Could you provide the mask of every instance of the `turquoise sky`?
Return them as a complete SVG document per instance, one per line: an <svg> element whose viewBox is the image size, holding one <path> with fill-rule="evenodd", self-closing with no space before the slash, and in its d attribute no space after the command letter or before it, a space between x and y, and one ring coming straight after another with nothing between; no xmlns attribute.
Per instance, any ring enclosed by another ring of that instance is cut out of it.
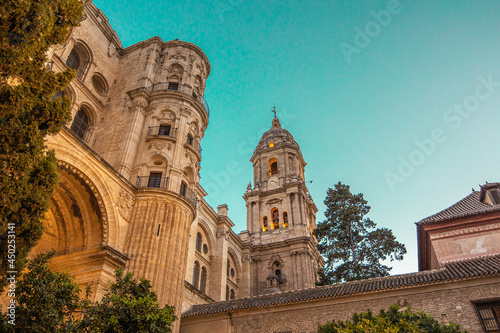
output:
<svg viewBox="0 0 500 333"><path fill-rule="evenodd" d="M207 55L213 68L204 94L211 111L209 125L203 140L202 184L210 194L205 198L214 208L221 203L229 204L229 216L236 225L235 232L246 229L246 210L242 196L252 175L250 157L262 133L270 127L272 118L271 107L276 104L282 125L294 135L307 162L306 179L314 181L308 187L319 209L318 222L324 219L324 199L327 188L340 181L350 185L353 192L362 192L372 208L370 216L379 226L390 227L409 250L404 262L394 264L394 273L417 271L416 229L414 223L451 205L485 182L499 181L500 105L500 2L491 0L475 1L394 1L245 1L239 0L183 1L94 0L95 4L104 11L125 47L156 35L165 40L179 39L197 44Z"/></svg>

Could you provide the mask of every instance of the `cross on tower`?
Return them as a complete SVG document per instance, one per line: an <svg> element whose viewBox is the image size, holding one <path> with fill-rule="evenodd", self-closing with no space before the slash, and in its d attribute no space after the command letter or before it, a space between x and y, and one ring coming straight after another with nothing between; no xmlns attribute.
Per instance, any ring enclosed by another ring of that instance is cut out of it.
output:
<svg viewBox="0 0 500 333"><path fill-rule="evenodd" d="M274 104L272 111L274 113L274 117L276 117L277 109L275 105Z"/></svg>

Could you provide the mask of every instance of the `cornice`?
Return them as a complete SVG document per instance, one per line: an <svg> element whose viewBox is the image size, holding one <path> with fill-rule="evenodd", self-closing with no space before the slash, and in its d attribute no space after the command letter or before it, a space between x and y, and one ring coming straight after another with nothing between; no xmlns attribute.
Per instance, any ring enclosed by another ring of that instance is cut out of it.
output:
<svg viewBox="0 0 500 333"><path fill-rule="evenodd" d="M138 50L139 49L148 47L155 44L159 46L163 49L169 48L182 47L193 51L204 60L207 68L207 78L210 74L211 70L211 66L208 58L201 48L192 43L183 41L176 40L168 41L164 42L159 36L155 36L148 39L119 50L119 54L121 55Z"/></svg>
<svg viewBox="0 0 500 333"><path fill-rule="evenodd" d="M89 3L85 5L85 12L91 17L95 24L98 27L108 40L114 44L117 50L123 49L123 46L116 31L112 28L107 17L103 12L103 11L98 8L93 3ZM101 20L98 19L101 18Z"/></svg>

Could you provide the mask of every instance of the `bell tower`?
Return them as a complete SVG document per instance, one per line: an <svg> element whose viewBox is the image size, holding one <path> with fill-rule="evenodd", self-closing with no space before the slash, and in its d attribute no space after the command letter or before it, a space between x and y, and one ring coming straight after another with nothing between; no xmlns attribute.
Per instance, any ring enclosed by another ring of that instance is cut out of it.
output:
<svg viewBox="0 0 500 333"><path fill-rule="evenodd" d="M323 266L324 262L317 249L317 243L312 233L316 226L316 215L317 209L307 189L304 170L306 165L299 146L290 132L283 128L276 114L269 130L263 134L250 160L253 165L253 189L250 183L244 196L247 209L247 227L253 247L251 273L251 294L256 295L274 292L310 288L315 286L318 269Z"/></svg>

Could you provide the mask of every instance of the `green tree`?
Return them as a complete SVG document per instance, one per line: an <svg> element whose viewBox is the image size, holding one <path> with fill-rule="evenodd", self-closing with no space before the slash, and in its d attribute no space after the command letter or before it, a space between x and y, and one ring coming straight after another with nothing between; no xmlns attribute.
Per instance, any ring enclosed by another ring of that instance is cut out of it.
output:
<svg viewBox="0 0 500 333"><path fill-rule="evenodd" d="M380 310L379 314L375 315L369 310L365 313L353 314L352 319L344 322L340 321L329 322L323 325L318 325L318 333L361 333L370 332L375 333L382 332L386 333L409 332L413 332L418 333L422 332L441 333L459 333L467 331L461 329L459 325L454 324L446 325L440 325L438 321L431 316L421 312L413 313L409 307L405 311L400 310L399 305L392 305L388 311Z"/></svg>
<svg viewBox="0 0 500 333"><path fill-rule="evenodd" d="M65 123L70 120L70 104L68 99L51 100L52 96L68 84L75 74L72 69L62 73L54 73L45 68L46 54L50 46L64 42L82 14L83 4L78 0L3 0L0 9L0 254L0 289L6 285L6 271L22 271L27 254L40 238L43 231L42 218L48 207L49 199L57 183L56 160L53 153L45 149L43 140L46 135L57 133ZM8 262L8 227L15 231L15 243L16 259Z"/></svg>
<svg viewBox="0 0 500 333"><path fill-rule="evenodd" d="M314 233L318 240L318 249L325 259L326 263L320 274L321 284L329 284L375 277L387 276L392 268L382 264L381 261L388 260L402 260L406 250L405 246L397 241L391 230L386 228L376 228L376 223L365 217L371 209L361 193L353 195L350 191L350 187L339 182L334 189L329 188L324 203L327 208L325 214L326 220L318 224Z"/></svg>
<svg viewBox="0 0 500 333"><path fill-rule="evenodd" d="M59 272L55 273L50 271L47 265L54 252L38 255L28 266L28 271L21 275L16 285L15 292L15 299L17 303L15 310L15 318L6 313L2 314L2 319L0 325L2 332L51 332L75 332L79 323L75 318L73 314L82 305L79 295L80 290L73 277L66 273ZM15 325L9 324L9 320L14 320Z"/></svg>
<svg viewBox="0 0 500 333"><path fill-rule="evenodd" d="M52 333L73 332L153 332L166 333L171 332L172 324L176 318L174 314L174 307L168 306L161 308L148 280L142 278L138 283L130 272L124 275L123 270L119 269L115 273L116 281L109 284L101 301L93 303L88 300L90 293L88 288L86 299L80 299L80 289L72 276L66 273L53 273L48 268L48 264L54 252L46 254L41 254L29 263L27 271L20 275L15 288L15 299L17 303L15 310L15 326L8 322L13 319L8 313L0 314L0 332L48 332Z"/></svg>
<svg viewBox="0 0 500 333"><path fill-rule="evenodd" d="M160 309L155 293L151 291L151 285L149 281L143 278L138 283L133 277L132 273L123 274L123 270L116 270L116 282L111 284L107 290L102 300L93 304L88 303L84 309L84 317L82 321L82 327L91 332L159 332L164 333L171 332L172 323L176 318L174 314L175 310L171 305Z"/></svg>

